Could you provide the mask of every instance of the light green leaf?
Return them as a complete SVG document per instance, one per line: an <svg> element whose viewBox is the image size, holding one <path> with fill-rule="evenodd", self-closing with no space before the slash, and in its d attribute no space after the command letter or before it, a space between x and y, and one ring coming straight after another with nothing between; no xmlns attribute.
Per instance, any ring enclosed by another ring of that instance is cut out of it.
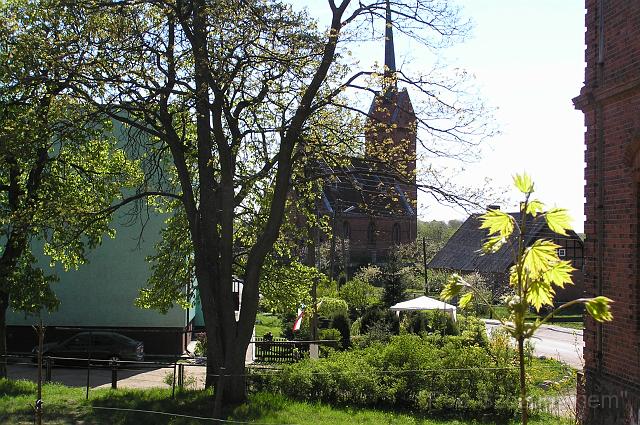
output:
<svg viewBox="0 0 640 425"><path fill-rule="evenodd" d="M492 235L498 234L504 238L508 238L514 230L514 220L512 216L499 210L491 210L479 217L482 223L480 227L482 229L489 229L489 234Z"/></svg>
<svg viewBox="0 0 640 425"><path fill-rule="evenodd" d="M531 215L535 217L539 213L541 213L544 209L544 204L540 201L536 199L536 200L530 200L527 206L526 213Z"/></svg>
<svg viewBox="0 0 640 425"><path fill-rule="evenodd" d="M559 208L555 208L550 210L544 214L545 219L549 228L554 232L563 235L567 235L566 230L571 230L571 218L568 213L566 209Z"/></svg>
<svg viewBox="0 0 640 425"><path fill-rule="evenodd" d="M506 242L506 239L500 235L499 235L488 238L482 246L482 254L489 254L497 252Z"/></svg>
<svg viewBox="0 0 640 425"><path fill-rule="evenodd" d="M525 194L531 194L534 190L534 186L533 182L531 178L528 174L525 173L521 174L517 174L513 176L514 184L518 190Z"/></svg>
<svg viewBox="0 0 640 425"><path fill-rule="evenodd" d="M473 292L467 292L460 298L459 303L459 307L464 309L472 300L473 298Z"/></svg>
<svg viewBox="0 0 640 425"><path fill-rule="evenodd" d="M569 261L561 261L552 265L543 275L544 280L554 285L558 286L562 288L566 284L573 284L572 278L572 274L576 269L572 267L571 262Z"/></svg>
<svg viewBox="0 0 640 425"><path fill-rule="evenodd" d="M542 279L537 279L529 281L529 290L527 294L527 302L534 306L534 307L538 312L543 305L548 305L553 306L553 297L555 293L550 283Z"/></svg>
<svg viewBox="0 0 640 425"><path fill-rule="evenodd" d="M533 279L538 279L559 261L556 250L559 246L548 240L541 239L535 241L530 247L526 249L523 259L524 263L524 269L529 276Z"/></svg>
<svg viewBox="0 0 640 425"><path fill-rule="evenodd" d="M610 310L610 305L613 301L607 297L601 296L589 299L585 302L585 306L588 312L595 320L600 322L613 320L613 316Z"/></svg>
<svg viewBox="0 0 640 425"><path fill-rule="evenodd" d="M448 280L441 292L440 296L443 301L448 301L459 295L463 288L470 286L460 275L454 273Z"/></svg>

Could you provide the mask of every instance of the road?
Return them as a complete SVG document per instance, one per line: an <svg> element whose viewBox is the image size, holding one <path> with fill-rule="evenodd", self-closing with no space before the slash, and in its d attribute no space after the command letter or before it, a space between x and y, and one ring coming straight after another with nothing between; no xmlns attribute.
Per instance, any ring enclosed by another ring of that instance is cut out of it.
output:
<svg viewBox="0 0 640 425"><path fill-rule="evenodd" d="M532 340L534 344L534 353L538 356L543 356L560 360L577 369L583 369L583 359L582 355L583 349L583 331L551 325L543 325L535 334ZM494 320L485 320L488 334L499 325L498 322Z"/></svg>

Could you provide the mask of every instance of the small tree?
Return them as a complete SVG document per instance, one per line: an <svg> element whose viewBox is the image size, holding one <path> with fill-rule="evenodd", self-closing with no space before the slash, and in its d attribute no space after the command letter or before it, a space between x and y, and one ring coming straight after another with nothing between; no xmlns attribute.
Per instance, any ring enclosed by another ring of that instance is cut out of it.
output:
<svg viewBox="0 0 640 425"><path fill-rule="evenodd" d="M490 254L502 249L511 249L515 258L509 274L509 283L514 293L505 297L508 315L503 317L493 312L494 316L517 342L522 423L526 425L528 420L528 408L525 363L525 341L532 337L539 327L560 311L579 303L585 304L587 312L597 321L609 321L613 318L609 308L610 299L602 296L576 299L553 309L554 287L562 288L567 284L572 284L571 273L575 270L569 261L560 260L557 253L559 246L549 240L541 239L533 241L530 245L526 245L527 227L533 222L544 219L549 229L557 234L566 235L566 231L570 229L570 219L566 209L554 208L544 212L544 203L530 197L534 191L534 184L527 174L514 176L514 183L517 189L524 194L524 200L520 205L520 221L511 215L498 210L490 210L480 217L482 223L480 229L488 229L488 238L482 248L483 254ZM457 274L451 277L441 294L443 300L449 300L460 295L459 305L463 308L470 303L474 296L482 298L483 292ZM525 323L525 315L532 306L538 313L543 305L551 306L552 312L532 323Z"/></svg>

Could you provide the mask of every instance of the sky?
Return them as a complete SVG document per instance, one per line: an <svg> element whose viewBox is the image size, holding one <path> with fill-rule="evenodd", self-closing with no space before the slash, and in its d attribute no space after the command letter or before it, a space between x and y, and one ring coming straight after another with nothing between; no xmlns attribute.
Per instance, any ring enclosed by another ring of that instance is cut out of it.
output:
<svg viewBox="0 0 640 425"><path fill-rule="evenodd" d="M502 210L515 211L519 198L511 183L513 174L526 172L532 176L536 185L535 196L548 205L568 208L574 220L574 230L583 231L584 130L582 113L574 109L571 99L579 94L584 74L584 2L580 0L451 0L461 7L463 16L471 20L473 25L470 35L465 41L442 51L440 61L454 67L462 68L475 76L475 85L487 105L495 109L493 115L499 134L483 143L479 161L460 165L453 179L460 185L475 186L488 177L495 192L508 189L507 202L502 203ZM401 66L429 68L434 58L421 52L411 40L395 35L397 63ZM463 209L440 206L425 193L419 196L419 217L423 220L447 220L464 218L467 214ZM375 61L381 62L384 54L382 40L353 50L363 67L371 67ZM311 14L318 18L322 27L329 19L323 12L328 5L322 0L295 0L295 4L308 7Z"/></svg>

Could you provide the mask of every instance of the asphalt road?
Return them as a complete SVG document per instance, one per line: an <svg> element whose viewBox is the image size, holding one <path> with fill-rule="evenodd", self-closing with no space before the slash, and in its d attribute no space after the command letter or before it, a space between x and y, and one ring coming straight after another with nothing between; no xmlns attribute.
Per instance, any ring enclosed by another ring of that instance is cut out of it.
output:
<svg viewBox="0 0 640 425"><path fill-rule="evenodd" d="M560 360L577 369L583 369L583 359L582 355L584 343L582 330L570 329L552 325L543 325L535 334L532 340L534 344L534 353L538 356L543 356ZM496 321L492 320L485 320L488 334L500 324Z"/></svg>

